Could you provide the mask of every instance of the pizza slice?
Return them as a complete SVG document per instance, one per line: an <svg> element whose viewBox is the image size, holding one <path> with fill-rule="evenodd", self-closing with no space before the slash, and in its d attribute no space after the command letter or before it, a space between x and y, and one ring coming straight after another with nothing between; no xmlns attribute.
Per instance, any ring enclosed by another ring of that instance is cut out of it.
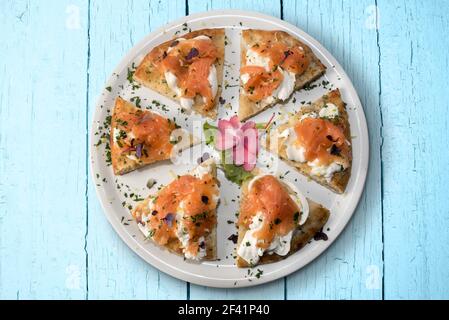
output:
<svg viewBox="0 0 449 320"><path fill-rule="evenodd" d="M116 100L111 119L110 138L111 158L113 170L115 175L121 175L155 162L169 159L180 151L189 147L198 142L195 138L185 130L180 128L175 122L162 116L155 112L138 108L131 103L126 101L119 96Z"/></svg>
<svg viewBox="0 0 449 320"><path fill-rule="evenodd" d="M238 267L252 267L256 265L270 263L282 260L298 251L308 243L325 225L329 217L329 210L307 198L292 184L280 180L274 176L259 171L255 177L243 183L238 226L238 238L236 263Z"/></svg>
<svg viewBox="0 0 449 320"><path fill-rule="evenodd" d="M178 178L161 189L155 194L151 195L137 206L132 214L144 235L155 243L166 248L170 251L191 260L217 260L217 248L216 231L217 219L216 210L219 200L219 183L216 177L216 165L213 159L209 159L201 164L189 173Z"/></svg>
<svg viewBox="0 0 449 320"><path fill-rule="evenodd" d="M244 120L255 115L280 101L286 101L295 90L300 90L323 75L327 69L309 47L284 31L266 31L249 29L242 32L241 47L240 90L240 104L238 114L240 120Z"/></svg>
<svg viewBox="0 0 449 320"><path fill-rule="evenodd" d="M149 88L171 99L178 101L183 109L188 111L193 110L206 117L215 118L217 114L217 102L221 92L223 75L225 36L225 29L204 29L188 33L178 38L165 42L151 50L139 65L134 74L134 79Z"/></svg>
<svg viewBox="0 0 449 320"><path fill-rule="evenodd" d="M262 142L265 148L277 154L283 159L296 168L304 175L337 193L344 193L350 177L352 162L352 152L350 128L347 112L339 90L337 89L326 94L312 104L304 106L285 123L269 134L266 140Z"/></svg>

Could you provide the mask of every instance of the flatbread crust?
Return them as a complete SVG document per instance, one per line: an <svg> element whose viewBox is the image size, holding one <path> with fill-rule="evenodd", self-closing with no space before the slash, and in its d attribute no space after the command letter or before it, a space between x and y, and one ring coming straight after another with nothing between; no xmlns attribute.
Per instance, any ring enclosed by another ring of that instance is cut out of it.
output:
<svg viewBox="0 0 449 320"><path fill-rule="evenodd" d="M271 263L283 260L295 253L305 246L315 235L318 232L322 229L327 222L330 214L329 210L307 198L309 208L309 215L307 220L302 226L298 226L293 235L291 242L291 248L288 254L284 256L281 256L274 253L272 254L265 253L260 259L257 265ZM236 265L240 268L253 267L244 259L237 255L236 260ZM248 229L239 226L238 235L237 248L239 247ZM249 181L245 181L242 185L242 195L241 200L245 197L248 191L248 185Z"/></svg>
<svg viewBox="0 0 449 320"><path fill-rule="evenodd" d="M217 260L217 227L216 224L205 237L206 255L202 260L210 261ZM166 245L162 246L169 251L180 256L184 256L182 245L178 238L174 238L169 241ZM139 223L139 217L136 213L138 211L143 209L141 208L148 208L149 201L152 201L153 197L162 190L161 188L155 195L150 195L135 208L132 214L137 223ZM220 184L217 178L217 170L215 162L214 163L212 158L199 165L201 166L211 166L211 173L216 179L217 186L221 185ZM213 214L217 215L217 209L213 210ZM143 231L139 224L139 228ZM153 243L160 246L154 242ZM143 235L147 236L146 234Z"/></svg>
<svg viewBox="0 0 449 320"><path fill-rule="evenodd" d="M321 77L326 71L325 65L320 61L309 47L289 34L283 31L267 31L250 29L242 31L241 50L241 61L246 61L246 53L249 48L258 43L265 42L269 40L273 41L274 40L282 42L289 46L299 46L303 47L307 55L310 59L310 64L307 70L302 74L296 76L295 91L299 90ZM250 100L243 92L242 88L240 88L240 104L238 112L238 116L241 121L245 120L263 111L280 101L278 100L270 104L256 103Z"/></svg>
<svg viewBox="0 0 449 320"><path fill-rule="evenodd" d="M266 139L262 140L261 145L266 149L276 154L282 159L295 168L304 175L325 187L335 192L340 194L344 193L351 175L352 161L352 148L351 143L349 146L350 156L348 160L349 164L345 170L334 173L331 180L328 182L325 177L321 177L310 174L312 168L306 163L301 163L289 160L286 155L285 147L283 144L286 138L279 138L278 144L272 143L273 135L267 134ZM344 134L348 142L351 142L351 137L350 128L346 106L342 99L339 89L336 89L326 94L309 106L303 106L288 123L280 125L276 130L277 133L280 133L298 121L302 115L313 111L318 113L325 104L331 103L337 106L339 111L339 117L333 121L335 121L344 128Z"/></svg>
<svg viewBox="0 0 449 320"><path fill-rule="evenodd" d="M150 53L147 54L136 70L133 77L136 81L166 97L179 102L180 98L170 89L165 80L165 75L153 66L152 62L155 57L162 57L167 50L174 41L179 38L191 39L201 35L204 35L210 37L218 50L218 57L215 65L217 72L218 90L214 101L214 105L210 108L206 109L203 101L199 98L194 100L193 110L202 115L208 117L215 119L217 115L218 98L220 97L222 88L224 60L225 40L225 29L200 29L202 30L193 31L163 43L152 49Z"/></svg>

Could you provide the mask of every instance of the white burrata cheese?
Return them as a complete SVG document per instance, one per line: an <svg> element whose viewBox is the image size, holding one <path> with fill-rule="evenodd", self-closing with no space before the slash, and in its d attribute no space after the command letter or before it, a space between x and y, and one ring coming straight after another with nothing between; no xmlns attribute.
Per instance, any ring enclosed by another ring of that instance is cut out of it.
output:
<svg viewBox="0 0 449 320"><path fill-rule="evenodd" d="M315 112L311 112L307 113L303 115L300 117L300 121L302 121L307 118L314 118L314 119L318 118L318 114Z"/></svg>
<svg viewBox="0 0 449 320"><path fill-rule="evenodd" d="M293 92L295 88L296 76L295 74L288 71L286 71L279 67L278 69L280 70L283 75L283 79L279 87L275 90L275 94L272 94L275 96L279 99L283 101L287 100Z"/></svg>
<svg viewBox="0 0 449 320"><path fill-rule="evenodd" d="M248 49L246 53L246 65L249 66L259 66L264 67L265 71L270 71L270 60L268 57L264 57L260 55L255 51L251 49Z"/></svg>
<svg viewBox="0 0 449 320"><path fill-rule="evenodd" d="M339 163L335 161L328 165L322 165L319 163L319 159L315 159L314 161L306 163L311 167L311 173L312 175L320 177L324 177L328 183L330 182L334 173L342 171L344 168L343 164Z"/></svg>
<svg viewBox="0 0 449 320"><path fill-rule="evenodd" d="M208 80L209 83L211 88L212 97L215 97L218 91L218 87L217 72L216 68L214 64L212 64L209 71ZM205 103L207 102L205 97L203 97L204 104Z"/></svg>
<svg viewBox="0 0 449 320"><path fill-rule="evenodd" d="M338 108L335 104L329 103L328 102L319 112L319 117L322 118L327 118L332 119L339 116L339 112Z"/></svg>
<svg viewBox="0 0 449 320"><path fill-rule="evenodd" d="M288 159L297 162L302 163L306 162L305 155L305 148L301 146L297 143L297 136L295 131L293 127L286 129L279 135L279 138L287 138L284 143L284 144L286 148L286 155Z"/></svg>
<svg viewBox="0 0 449 320"><path fill-rule="evenodd" d="M177 94L175 95L181 96L181 90L178 86L178 80L176 76L171 72L169 71L167 71L164 73L167 84L171 90L175 92Z"/></svg>
<svg viewBox="0 0 449 320"><path fill-rule="evenodd" d="M200 260L205 257L207 253L206 252L205 239L204 237L200 237L198 241L199 245L200 244L198 252L195 254L188 251L184 251L184 255L186 259L192 260L196 260L196 261Z"/></svg>
<svg viewBox="0 0 449 320"><path fill-rule="evenodd" d="M204 237L200 237L198 241L200 245L198 252L194 253L186 251L185 249L190 243L190 237L188 231L185 226L183 220L184 222L184 202L182 201L179 205L176 216L176 220L177 226L176 234L181 243L183 250L184 255L186 259L195 260L199 260L203 258L206 254L206 250L205 241ZM201 243L205 243L202 246Z"/></svg>
<svg viewBox="0 0 449 320"><path fill-rule="evenodd" d="M241 78L242 84L244 85L249 81L250 77L251 76L247 73L243 73L245 74L242 74L240 78Z"/></svg>
<svg viewBox="0 0 449 320"><path fill-rule="evenodd" d="M237 254L242 258L249 264L254 265L258 263L262 255L266 252L270 254L276 253L277 254L283 256L287 255L290 250L291 239L293 234L293 230L284 236L276 236L273 240L270 245L266 250L257 246L258 239L253 235L263 227L263 214L259 212L253 218L248 231L245 233L244 237L239 246L237 250Z"/></svg>

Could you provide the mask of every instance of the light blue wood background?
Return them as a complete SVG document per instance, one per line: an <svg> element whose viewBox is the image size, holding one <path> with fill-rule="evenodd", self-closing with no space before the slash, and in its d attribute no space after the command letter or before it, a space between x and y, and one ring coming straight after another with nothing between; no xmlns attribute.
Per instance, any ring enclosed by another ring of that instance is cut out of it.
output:
<svg viewBox="0 0 449 320"><path fill-rule="evenodd" d="M93 299L116 298L147 299L241 299L346 299L449 298L449 199L446 185L449 180L448 76L449 20L449 5L448 1L364 0L354 1L296 0L271 1L133 0L121 1L91 0L0 1L0 299ZM154 269L138 257L120 240L106 220L96 197L88 168L87 139L96 99L113 68L130 48L150 31L186 14L222 8L234 8L254 10L282 18L300 27L321 42L341 63L353 81L362 101L369 125L371 154L369 174L364 194L352 221L332 247L306 268L284 279L254 288L226 290L205 288L179 281Z"/></svg>

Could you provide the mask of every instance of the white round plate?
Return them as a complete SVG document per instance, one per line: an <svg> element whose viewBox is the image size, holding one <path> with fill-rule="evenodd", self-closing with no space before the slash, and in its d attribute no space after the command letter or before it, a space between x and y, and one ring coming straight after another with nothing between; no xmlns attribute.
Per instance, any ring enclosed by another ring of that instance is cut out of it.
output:
<svg viewBox="0 0 449 320"><path fill-rule="evenodd" d="M182 18L150 34L132 49L119 64L110 78L97 103L91 134L91 170L98 196L108 219L116 231L127 245L146 261L160 270L177 278L197 284L215 287L241 287L257 285L281 278L303 267L322 253L337 237L351 218L362 193L367 173L369 153L367 125L360 101L350 80L340 65L324 47L306 33L294 26L276 18L256 13L232 10L201 13ZM235 114L238 107L238 92L240 41L239 35L242 29L251 28L269 30L285 30L309 46L327 67L327 73L315 83L315 88L298 92L285 104L267 110L252 119L257 122L266 122L275 111L278 122L282 122L285 112L297 109L303 102L313 101L332 88L339 88L347 105L352 135L353 159L352 175L345 194L338 195L305 178L287 165L262 149L259 159L260 167L282 176L288 181L295 183L306 196L330 209L331 215L324 231L328 237L327 241L313 241L295 254L280 262L259 266L251 270L237 268L234 264L235 245L227 238L236 232L235 224L238 202L239 188L224 178L219 170L219 179L221 183L221 203L218 210L218 261L197 263L190 262L165 250L146 240L131 217L128 207L138 204L130 198L144 197L156 191L159 186L169 183L178 174L184 174L197 165L197 159L205 152L213 153L204 143L184 152L182 159L194 159L182 164L174 164L169 161L158 163L122 176L115 177L105 158L105 144L96 145L104 129L104 123L111 111L115 98L119 95L128 100L139 96L141 106L150 107L171 118L176 118L177 123L201 136L198 121L207 121L198 115L181 113L178 104L146 88L133 88L127 79L129 71L156 45L189 31L205 28L226 28L227 40L225 55L225 76L222 96L227 102L219 107L219 118L228 118ZM156 179L157 183L150 191L146 186L149 177Z"/></svg>

